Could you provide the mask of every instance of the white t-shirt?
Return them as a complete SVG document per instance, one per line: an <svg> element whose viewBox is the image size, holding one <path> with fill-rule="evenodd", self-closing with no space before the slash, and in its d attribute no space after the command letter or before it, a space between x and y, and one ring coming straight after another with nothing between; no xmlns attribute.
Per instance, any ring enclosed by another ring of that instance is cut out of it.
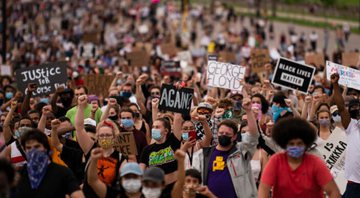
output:
<svg viewBox="0 0 360 198"><path fill-rule="evenodd" d="M346 128L347 140L346 156L345 161L345 175L346 179L353 182L360 183L360 120L356 120L352 119L351 120L347 129Z"/></svg>

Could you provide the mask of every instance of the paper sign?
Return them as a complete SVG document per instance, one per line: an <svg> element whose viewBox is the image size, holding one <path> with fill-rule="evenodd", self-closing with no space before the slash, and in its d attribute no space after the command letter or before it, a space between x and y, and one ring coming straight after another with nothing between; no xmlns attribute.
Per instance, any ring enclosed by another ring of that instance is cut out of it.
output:
<svg viewBox="0 0 360 198"><path fill-rule="evenodd" d="M289 60L284 58L280 58L277 63L272 81L273 84L279 86L294 90L298 90L298 91L306 94L313 78L316 68L312 66L309 66L304 64L300 64L294 61Z"/></svg>
<svg viewBox="0 0 360 198"><path fill-rule="evenodd" d="M169 56L173 56L177 55L178 50L177 49L175 45L171 43L164 43L166 44L161 44L161 46L160 46L162 54L168 54Z"/></svg>
<svg viewBox="0 0 360 198"><path fill-rule="evenodd" d="M233 90L241 90L242 88L240 82L243 78L244 79L246 67L241 66L228 63L219 62L209 59L208 62L207 74L208 86L217 87Z"/></svg>
<svg viewBox="0 0 360 198"><path fill-rule="evenodd" d="M305 58L305 64L309 65L313 65L319 68L320 66L324 66L325 64L325 59L323 54L321 53L306 53Z"/></svg>
<svg viewBox="0 0 360 198"><path fill-rule="evenodd" d="M263 72L265 69L265 64L270 62L269 50L267 49L252 49L250 57L251 59L251 64L252 72L256 73Z"/></svg>
<svg viewBox="0 0 360 198"><path fill-rule="evenodd" d="M25 93L29 83L37 83L37 89L33 93L34 96L41 96L50 94L55 92L58 87L62 86L66 87L67 79L67 72L66 68L67 66L67 62L56 62L52 63L48 63L37 66L24 68L16 70L17 87L21 92Z"/></svg>
<svg viewBox="0 0 360 198"><path fill-rule="evenodd" d="M177 89L175 86L171 85L163 84L161 90L161 95L159 105L159 110L164 110L174 112L176 112L188 115L190 114L190 110L194 93L194 90L189 88L183 88Z"/></svg>
<svg viewBox="0 0 360 198"><path fill-rule="evenodd" d="M103 75L90 74L85 76L85 85L88 89L89 94L94 94L98 96L102 95L103 96L105 97L108 96L108 90L115 76Z"/></svg>
<svg viewBox="0 0 360 198"><path fill-rule="evenodd" d="M126 57L129 62L129 65L137 67L147 66L149 65L150 57L146 51L144 50L137 50L139 51L134 51L126 54Z"/></svg>
<svg viewBox="0 0 360 198"><path fill-rule="evenodd" d="M347 181L346 180L343 176L344 176L345 164L345 154L347 145L346 140L346 136L345 131L341 130L340 128L336 127L332 132L328 139L326 140L324 144L320 145L318 148L323 157L324 160L327 166L330 170L336 182L339 186L340 189L345 189L344 183L347 184L343 180Z"/></svg>
<svg viewBox="0 0 360 198"><path fill-rule="evenodd" d="M359 90L360 90L360 71L352 68L341 65L328 61L326 63L326 68L327 74L326 72L327 80L331 81L330 80L331 74L336 73L338 73L340 78L339 80L339 84L345 86L346 86L349 88L353 88Z"/></svg>
<svg viewBox="0 0 360 198"><path fill-rule="evenodd" d="M116 136L115 144L115 148L123 154L126 155L137 155L137 149L135 139L133 133L134 132L120 132L120 134Z"/></svg>
<svg viewBox="0 0 360 198"><path fill-rule="evenodd" d="M6 75L10 76L14 75L12 73L12 67L8 65L1 65L1 69L0 73L2 76Z"/></svg>
<svg viewBox="0 0 360 198"><path fill-rule="evenodd" d="M342 65L347 66L359 66L360 64L360 53L356 52L350 52L346 53L342 53Z"/></svg>
<svg viewBox="0 0 360 198"><path fill-rule="evenodd" d="M182 71L180 66L180 62L178 61L161 61L160 73L164 76L165 75L167 75L179 78L181 77L181 71Z"/></svg>

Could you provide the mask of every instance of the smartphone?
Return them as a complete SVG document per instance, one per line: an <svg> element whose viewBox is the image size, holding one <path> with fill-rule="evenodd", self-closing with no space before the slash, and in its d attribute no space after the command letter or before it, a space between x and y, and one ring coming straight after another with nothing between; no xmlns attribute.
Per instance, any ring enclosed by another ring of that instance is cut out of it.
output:
<svg viewBox="0 0 360 198"><path fill-rule="evenodd" d="M189 133L188 137L189 135L189 140L197 139L196 138L196 132L194 129L193 131L189 131L188 135Z"/></svg>

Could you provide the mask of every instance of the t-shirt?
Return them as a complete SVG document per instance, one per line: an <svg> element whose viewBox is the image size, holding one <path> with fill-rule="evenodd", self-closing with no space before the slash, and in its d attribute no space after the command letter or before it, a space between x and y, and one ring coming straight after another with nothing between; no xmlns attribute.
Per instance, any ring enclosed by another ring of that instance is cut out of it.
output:
<svg viewBox="0 0 360 198"><path fill-rule="evenodd" d="M82 150L76 149L72 147L65 145L63 145L62 151L60 155L61 158L66 164L73 172L79 183L80 185L83 181L84 177L84 170L86 165L84 161L83 160L83 154Z"/></svg>
<svg viewBox="0 0 360 198"><path fill-rule="evenodd" d="M345 162L345 175L346 179L351 181L353 182L360 183L360 121L358 120L351 119L349 125L346 130L347 138L347 144Z"/></svg>
<svg viewBox="0 0 360 198"><path fill-rule="evenodd" d="M77 110L77 106L75 106L66 112L66 117L69 118L73 126L74 125L75 127L75 117ZM84 110L84 119L89 118L91 113L92 105L88 104L86 108ZM99 123L101 118L102 112L99 108L95 113L95 119L96 123Z"/></svg>
<svg viewBox="0 0 360 198"><path fill-rule="evenodd" d="M122 188L118 190L110 187L107 187L106 196L104 197L109 198L128 198L128 196L126 194L125 190ZM144 196L145 195L141 194L140 198L144 198Z"/></svg>
<svg viewBox="0 0 360 198"><path fill-rule="evenodd" d="M208 182L207 180L208 187L211 192L218 197L235 198L237 197L236 194L228 168L226 162L228 157L230 153L230 151L220 151L215 148L211 156L209 161L208 176Z"/></svg>
<svg viewBox="0 0 360 198"><path fill-rule="evenodd" d="M26 165L24 167L20 172L21 176L20 182L18 184L16 188L15 197L32 197L43 198L41 197L47 198L51 197L52 198L64 198L66 194L70 194L80 189L78 184L71 170L63 166L58 165L54 163L49 163L46 173L38 189L35 190L31 189L30 181L29 180Z"/></svg>
<svg viewBox="0 0 360 198"><path fill-rule="evenodd" d="M271 157L267 165L264 170L261 178L261 182L273 187L273 197L303 197L322 198L323 194L322 187L333 179L331 174L325 163L318 157L314 155L305 153L302 161L300 165L294 170L292 170L288 162L288 158L286 152L282 152L276 154Z"/></svg>
<svg viewBox="0 0 360 198"><path fill-rule="evenodd" d="M149 145L145 147L142 154L140 158L140 162L146 164L146 166L153 167L158 167L164 170L165 174L168 174L176 171L177 169L177 163L174 156L175 151L180 148L181 143L172 132L167 139L163 144L156 144L156 143Z"/></svg>

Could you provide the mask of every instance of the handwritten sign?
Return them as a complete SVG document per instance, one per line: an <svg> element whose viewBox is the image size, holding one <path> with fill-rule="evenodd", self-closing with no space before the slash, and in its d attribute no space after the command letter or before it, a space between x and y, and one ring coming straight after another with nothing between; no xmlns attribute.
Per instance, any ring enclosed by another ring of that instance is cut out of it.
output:
<svg viewBox="0 0 360 198"><path fill-rule="evenodd" d="M43 64L38 66L24 68L16 70L17 87L21 92L25 93L29 83L37 83L37 89L33 93L34 96L38 96L47 95L55 92L58 87L62 86L66 87L67 78L67 74L66 70L67 64L66 62L56 62L52 63Z"/></svg>
<svg viewBox="0 0 360 198"><path fill-rule="evenodd" d="M313 65L317 67L324 66L325 64L325 59L323 54L321 53L306 53L305 56L305 64L309 65Z"/></svg>
<svg viewBox="0 0 360 198"><path fill-rule="evenodd" d="M123 154L126 155L137 155L137 149L135 140L134 136L132 132L120 132L120 134L116 136L115 144L115 148Z"/></svg>
<svg viewBox="0 0 360 198"><path fill-rule="evenodd" d="M272 81L272 84L294 90L297 90L301 92L306 94L313 78L315 71L315 67L302 64L283 58L280 58L277 63Z"/></svg>
<svg viewBox="0 0 360 198"><path fill-rule="evenodd" d="M241 90L242 88L240 82L243 78L244 79L246 67L241 66L228 63L219 62L209 57L208 63L207 74L208 86L217 87L233 90Z"/></svg>
<svg viewBox="0 0 360 198"><path fill-rule="evenodd" d="M129 65L137 67L147 66L149 65L150 57L146 51L147 50L138 50L126 54L126 58L129 62Z"/></svg>
<svg viewBox="0 0 360 198"><path fill-rule="evenodd" d="M350 52L346 53L342 53L342 65L347 66L359 66L360 64L360 53L356 52Z"/></svg>
<svg viewBox="0 0 360 198"><path fill-rule="evenodd" d="M115 76L103 75L90 74L85 76L85 86L87 87L90 94L94 94L98 96L102 95L103 97L108 96L108 90Z"/></svg>
<svg viewBox="0 0 360 198"><path fill-rule="evenodd" d="M269 50L267 49L252 49L250 57L251 61L251 67L253 72L256 73L263 72L265 69L265 64L270 62L271 58L270 60Z"/></svg>
<svg viewBox="0 0 360 198"><path fill-rule="evenodd" d="M159 105L159 110L163 110L185 114L189 115L192 102L192 99L194 94L194 90L189 88L185 88L177 89L175 86L171 85L163 84L161 90L161 95Z"/></svg>
<svg viewBox="0 0 360 198"><path fill-rule="evenodd" d="M349 88L353 88L359 90L360 90L360 71L352 68L341 65L328 61L326 63L326 68L327 74L326 72L327 80L331 81L330 80L331 74L336 73L338 73L340 78L339 80L339 84L342 85L346 86Z"/></svg>

